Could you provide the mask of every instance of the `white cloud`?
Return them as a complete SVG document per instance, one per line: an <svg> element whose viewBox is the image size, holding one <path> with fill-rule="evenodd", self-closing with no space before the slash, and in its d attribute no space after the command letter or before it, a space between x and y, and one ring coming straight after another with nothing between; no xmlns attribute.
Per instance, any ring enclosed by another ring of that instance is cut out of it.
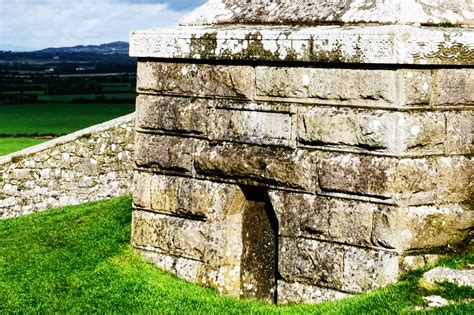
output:
<svg viewBox="0 0 474 315"><path fill-rule="evenodd" d="M165 4L156 3L115 0L0 0L0 48L10 46L20 46L35 49L83 44L97 44L120 40L128 41L130 31L140 29L175 25L184 13L172 10Z"/></svg>

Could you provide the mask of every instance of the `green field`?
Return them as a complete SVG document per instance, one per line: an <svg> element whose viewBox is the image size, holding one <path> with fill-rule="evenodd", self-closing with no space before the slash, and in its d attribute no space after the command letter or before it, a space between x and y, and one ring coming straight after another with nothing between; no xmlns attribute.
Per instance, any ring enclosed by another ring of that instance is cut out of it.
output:
<svg viewBox="0 0 474 315"><path fill-rule="evenodd" d="M15 219L0 221L0 314L220 314L393 314L413 312L416 306L423 305L422 297L426 295L440 295L455 301L453 305L433 310L434 314L474 314L474 304L461 304L466 300L474 298L472 289L442 285L440 290L429 292L420 289L417 284L423 271L411 272L398 283L374 292L339 301L311 306L297 305L282 307L251 301L240 301L219 296L216 291L185 282L148 264L130 246L131 200L128 196L111 200L52 210ZM474 254L458 260L451 260L444 263L455 267L474 262Z"/></svg>
<svg viewBox="0 0 474 315"><path fill-rule="evenodd" d="M80 104L54 103L38 103L34 104L0 105L0 135L53 135L57 136L69 133L133 112L134 108L134 104L98 104L94 103Z"/></svg>
<svg viewBox="0 0 474 315"><path fill-rule="evenodd" d="M44 142L47 139L29 138L0 138L0 156L4 155L21 150L28 147Z"/></svg>
<svg viewBox="0 0 474 315"><path fill-rule="evenodd" d="M137 95L127 92L130 94L124 93L120 93L98 94L83 94L61 95L48 95L50 96L42 95L38 96L38 100L42 102L61 102L66 103L73 102L77 100L94 100L101 96L105 100L115 99L130 100L134 100Z"/></svg>

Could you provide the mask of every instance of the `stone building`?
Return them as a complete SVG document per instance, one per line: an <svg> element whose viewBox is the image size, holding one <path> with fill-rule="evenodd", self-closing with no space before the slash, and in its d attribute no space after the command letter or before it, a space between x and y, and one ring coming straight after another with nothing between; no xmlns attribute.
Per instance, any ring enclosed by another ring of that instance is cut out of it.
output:
<svg viewBox="0 0 474 315"><path fill-rule="evenodd" d="M213 287L228 295L278 302L319 302L382 287L397 280L398 275L408 268L419 266L455 249L468 247L474 220L472 204L473 194L474 12L471 0L271 1L212 0L182 19L181 27L133 32L131 36L131 55L139 58L134 187L133 245L158 266L188 280Z"/></svg>

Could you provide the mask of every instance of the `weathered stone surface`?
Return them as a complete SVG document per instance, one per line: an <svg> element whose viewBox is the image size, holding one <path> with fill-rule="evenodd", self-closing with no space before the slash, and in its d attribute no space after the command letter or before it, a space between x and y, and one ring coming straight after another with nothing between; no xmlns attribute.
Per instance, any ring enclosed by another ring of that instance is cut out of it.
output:
<svg viewBox="0 0 474 315"><path fill-rule="evenodd" d="M398 78L400 82L399 87L399 105L417 105L426 106L430 104L433 92L433 76L432 71L428 70L401 69L397 70Z"/></svg>
<svg viewBox="0 0 474 315"><path fill-rule="evenodd" d="M401 205L421 204L432 203L436 200L437 188L437 178L439 170L437 168L438 158L418 158L416 159L401 159L397 161L395 176L392 188L395 193L392 196L395 202ZM447 199L443 202L450 202L451 200Z"/></svg>
<svg viewBox="0 0 474 315"><path fill-rule="evenodd" d="M278 280L278 304L301 303L306 303L311 304L337 300L345 298L350 296L349 294L338 291L320 287L311 285L304 284L296 282L292 283L282 280Z"/></svg>
<svg viewBox="0 0 474 315"><path fill-rule="evenodd" d="M474 31L469 28L439 27L419 27L404 24L421 23L428 25L450 21L455 25L472 24L472 16L464 0L449 1L386 1L331 3L304 1L263 1L212 0L195 14L194 24L240 22L236 25L204 26L134 32L131 37L131 54L139 57L139 85L136 161L138 168L135 184L134 245L148 251L157 264L181 277L208 286L235 297L293 302L318 302L381 287L394 282L402 271L431 262L440 256L431 254L440 247L464 244L473 225L474 218L469 207L474 193L472 163L473 50ZM62 175L46 167L40 175L42 182ZM64 168L69 168L73 161L54 151L50 158L61 160ZM342 21L396 25L320 25ZM81 176L78 186L87 188L93 184L93 177ZM9 185L4 188L12 196L22 193L22 186ZM14 174L29 183L32 174L22 171ZM93 173L96 165L91 160L80 167ZM289 21L297 22L287 27L275 26Z"/></svg>
<svg viewBox="0 0 474 315"><path fill-rule="evenodd" d="M370 235L372 230L373 214L377 210L378 206L374 204L338 199L330 199L328 204L329 212L329 237L333 240L350 244L362 245L367 246L371 244Z"/></svg>
<svg viewBox="0 0 474 315"><path fill-rule="evenodd" d="M232 203L239 199L244 199L243 194L238 186L234 185L222 184L188 178L171 176L155 175L146 174L140 177L136 186L136 193L138 197L134 199L140 201L140 196L147 196L149 200L148 204L141 201L141 205L134 202L137 206L161 213L166 214L172 214L186 217L208 219L216 221L223 218L232 208Z"/></svg>
<svg viewBox="0 0 474 315"><path fill-rule="evenodd" d="M164 133L175 133L188 134L200 137L205 137L213 141L229 141L243 143L284 146L295 147L296 127L297 122L296 112L291 105L283 104L270 104L245 101L210 99L200 99L185 97L155 96L149 95L140 95L137 99L137 126L148 131Z"/></svg>
<svg viewBox="0 0 474 315"><path fill-rule="evenodd" d="M393 253L348 246L314 240L280 237L279 271L284 281L316 285L343 291L357 293L385 286L396 281L399 271L399 265L398 256Z"/></svg>
<svg viewBox="0 0 474 315"><path fill-rule="evenodd" d="M469 200L474 190L472 182L473 175L472 166L473 160L462 156L402 159L337 153L320 153L321 165L319 176L319 183L322 190L327 191L344 192L390 199L401 205L460 202Z"/></svg>
<svg viewBox="0 0 474 315"><path fill-rule="evenodd" d="M474 69L470 68L471 69L440 69L435 72L434 83L436 87L433 97L432 103L438 105L474 105Z"/></svg>
<svg viewBox="0 0 474 315"><path fill-rule="evenodd" d="M317 2L310 0L303 0L296 2L289 0L281 0L272 3L262 0L255 0L249 3L236 0L212 0L181 19L181 25L257 24L276 24L291 25L298 24L309 25L357 23L396 24L416 24L431 25L449 21L452 25L474 25L474 10L470 1L460 0L436 0L428 2L422 0L406 1L388 1L376 0L368 2L354 1L327 1Z"/></svg>
<svg viewBox="0 0 474 315"><path fill-rule="evenodd" d="M447 202L463 202L472 200L474 193L474 157L452 156L454 157L442 157L433 161L437 171L436 174L436 199L438 203Z"/></svg>
<svg viewBox="0 0 474 315"><path fill-rule="evenodd" d="M432 308L435 307L441 307L449 305L449 301L446 299L440 296L424 296L423 299L428 307Z"/></svg>
<svg viewBox="0 0 474 315"><path fill-rule="evenodd" d="M402 258L401 257L400 267L400 271L404 273L414 270L420 269L424 267L426 263L423 255L416 255L412 256L406 256Z"/></svg>
<svg viewBox="0 0 474 315"><path fill-rule="evenodd" d="M270 190L268 193L271 203L279 222L279 235L284 236L298 237L304 233L313 234L328 234L329 225L328 224L328 211L327 207L320 207L320 202L317 202L317 196L310 194L293 193L284 191Z"/></svg>
<svg viewBox="0 0 474 315"><path fill-rule="evenodd" d="M153 175L149 173L145 172L136 171L134 172L133 199L134 205L138 207L147 209L151 208L151 198L150 189Z"/></svg>
<svg viewBox="0 0 474 315"><path fill-rule="evenodd" d="M457 270L443 267L437 267L427 272L426 272L420 280L420 286L430 290L438 288L438 283L447 282L459 286L466 286L474 288L474 270L470 269L461 270Z"/></svg>
<svg viewBox="0 0 474 315"><path fill-rule="evenodd" d="M372 250L355 247L344 247L344 266L343 283L340 289L344 291L357 293L383 287L391 283L396 282L399 274L399 263L398 256L393 253L376 250Z"/></svg>
<svg viewBox="0 0 474 315"><path fill-rule="evenodd" d="M326 104L341 104L364 105L381 103L390 105L396 103L397 99L396 80L397 76L395 71L387 70L357 70L318 68L293 68L271 67L257 67L256 74L256 94L258 99L264 100L276 98L290 98L307 100L308 102Z"/></svg>
<svg viewBox="0 0 474 315"><path fill-rule="evenodd" d="M400 257L400 272L405 273L411 271L420 269L426 266L433 266L438 263L442 259L448 256L445 254L421 254L413 255L405 254Z"/></svg>
<svg viewBox="0 0 474 315"><path fill-rule="evenodd" d="M254 144L288 146L295 146L294 135L296 127L296 120L290 112L282 112L254 110L231 109L217 108L214 112L210 123L209 132L211 140L224 140Z"/></svg>
<svg viewBox="0 0 474 315"><path fill-rule="evenodd" d="M257 183L289 187L312 191L316 190L316 155L303 150L292 150L243 145L238 145L226 143L219 145L212 145L208 143L204 143L196 152L195 166L197 173L211 176L218 175L238 180L240 182L250 184Z"/></svg>
<svg viewBox="0 0 474 315"><path fill-rule="evenodd" d="M269 191L269 195L271 202L279 221L279 231L281 236L300 237L336 241L342 243L367 246L371 245L372 224L374 212L378 209L377 205L366 202L361 202L331 197L326 197L307 194L293 193L282 191Z"/></svg>
<svg viewBox="0 0 474 315"><path fill-rule="evenodd" d="M253 99L254 68L247 66L230 66L180 63L172 63L150 62L142 61L138 63L137 82L137 88L139 92L155 93L164 95L197 96L237 98Z"/></svg>
<svg viewBox="0 0 474 315"><path fill-rule="evenodd" d="M240 271L240 266L221 266L215 269L213 268L206 268L204 272L200 276L198 284L204 285L208 287L216 288L220 293L238 298L241 296L240 290L241 286Z"/></svg>
<svg viewBox="0 0 474 315"><path fill-rule="evenodd" d="M191 138L184 138L176 136L169 136L138 133L136 134L135 149L135 161L140 166L151 166L166 170L180 172L187 174L191 174L193 170L193 155L196 149L197 144L199 140Z"/></svg>
<svg viewBox="0 0 474 315"><path fill-rule="evenodd" d="M209 115L208 104L209 100L195 99L189 98L165 97L146 95L141 95L137 97L137 126L141 128L177 132L201 134L205 134L207 130L207 120Z"/></svg>
<svg viewBox="0 0 474 315"><path fill-rule="evenodd" d="M321 156L321 166L319 176L319 180L321 189L331 191L337 191L378 196L389 198L393 196L395 190L393 186L396 178L396 172L397 160L392 158L378 157L358 155L333 153L323 153Z"/></svg>
<svg viewBox="0 0 474 315"><path fill-rule="evenodd" d="M452 154L474 154L474 111L465 111L463 112L448 112L444 115L446 115L447 145L447 153Z"/></svg>
<svg viewBox="0 0 474 315"><path fill-rule="evenodd" d="M402 113L382 111L320 107L301 107L299 113L300 126L299 139L304 143L322 146L345 146L358 149L385 152L396 155L406 153L438 153L443 152L446 137L445 118L443 113Z"/></svg>
<svg viewBox="0 0 474 315"><path fill-rule="evenodd" d="M73 205L123 195L131 192L133 184L132 180L133 174L132 166L134 129L134 118L132 114L76 132L0 158L0 219L6 219L61 206Z"/></svg>
<svg viewBox="0 0 474 315"><path fill-rule="evenodd" d="M342 286L344 265L344 252L338 247L333 244L312 240L280 237L279 248L279 273L284 280L290 282L300 282L334 288L339 288Z"/></svg>
<svg viewBox="0 0 474 315"><path fill-rule="evenodd" d="M384 26L320 26L316 27L298 26L283 28L279 26L255 25L247 25L236 29L234 26L208 27L182 27L158 30L154 29L132 32L130 40L130 55L134 57L221 60L297 61L322 63L424 65L472 65L472 55L474 50L472 46L473 36L473 29L447 28L423 28L411 26L390 25Z"/></svg>
<svg viewBox="0 0 474 315"><path fill-rule="evenodd" d="M208 244L208 226L205 222L180 218L147 212L139 211L134 211L132 219L133 224L132 239L132 244L137 247L144 249L150 249L155 248L162 252L175 256L199 260L204 260L204 253Z"/></svg>
<svg viewBox="0 0 474 315"><path fill-rule="evenodd" d="M424 206L403 208L387 207L381 207L381 210L376 212L374 219L373 242L377 245L396 250L400 252L412 249L426 249L451 245L455 245L463 241L469 233L469 231L474 225L474 212L462 209L459 205L452 204L441 206Z"/></svg>
<svg viewBox="0 0 474 315"><path fill-rule="evenodd" d="M196 283L199 281L199 277L201 273L204 268L204 263L200 261L179 257L171 256L161 253L155 251L139 250L142 256L153 263L158 267L169 272L170 272L183 279Z"/></svg>

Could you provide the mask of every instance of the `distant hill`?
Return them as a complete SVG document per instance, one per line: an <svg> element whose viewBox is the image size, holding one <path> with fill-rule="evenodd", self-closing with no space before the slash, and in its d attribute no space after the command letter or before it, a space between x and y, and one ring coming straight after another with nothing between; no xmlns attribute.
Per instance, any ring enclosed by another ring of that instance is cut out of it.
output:
<svg viewBox="0 0 474 315"><path fill-rule="evenodd" d="M135 72L137 59L129 56L129 44L126 42L114 42L110 43L97 45L82 45L71 47L48 48L39 50L26 52L4 51L0 51L0 70L43 71L50 71L56 74L62 74L75 73L81 69L81 71L102 73L117 72Z"/></svg>
<svg viewBox="0 0 474 315"><path fill-rule="evenodd" d="M34 52L41 53L50 54L73 53L81 53L104 54L124 54L128 55L129 51L129 43L120 41L110 43L98 45L81 45L70 47L48 48L36 51Z"/></svg>

